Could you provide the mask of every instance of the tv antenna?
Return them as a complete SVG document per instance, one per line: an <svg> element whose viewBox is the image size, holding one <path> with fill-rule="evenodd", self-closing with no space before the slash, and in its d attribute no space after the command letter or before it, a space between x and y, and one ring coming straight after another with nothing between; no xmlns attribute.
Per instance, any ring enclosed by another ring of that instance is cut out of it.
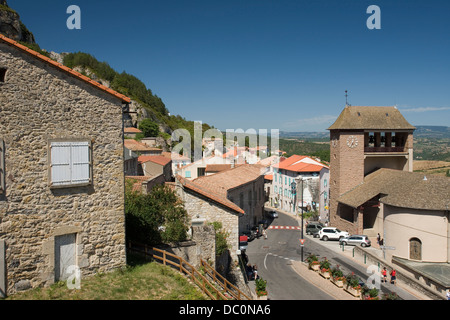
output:
<svg viewBox="0 0 450 320"><path fill-rule="evenodd" d="M350 104L348 104L348 92L349 91L345 90L346 105L346 106L350 106Z"/></svg>

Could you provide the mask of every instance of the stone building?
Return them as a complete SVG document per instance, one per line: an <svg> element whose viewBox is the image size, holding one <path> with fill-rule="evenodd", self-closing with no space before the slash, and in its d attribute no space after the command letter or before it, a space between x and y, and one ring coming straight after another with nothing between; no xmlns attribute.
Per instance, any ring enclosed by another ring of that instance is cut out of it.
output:
<svg viewBox="0 0 450 320"><path fill-rule="evenodd" d="M257 165L249 165L247 164L219 172L213 175L205 176L192 180L177 176L177 191L184 203L193 225L198 224L205 224L215 222L221 222L224 230L230 234L229 240L231 256L236 258L236 252L238 249L239 235L255 226L263 219L265 195L264 190L264 177L261 173L261 167Z"/></svg>
<svg viewBox="0 0 450 320"><path fill-rule="evenodd" d="M5 37L0 34L0 69L2 73L0 81L0 182L0 295L12 294L18 291L67 279L74 271L71 266L79 266L82 279L99 271L103 272L124 266L126 261L124 202L124 162L122 108L130 99L96 82Z"/></svg>
<svg viewBox="0 0 450 320"><path fill-rule="evenodd" d="M354 234L363 232L357 218L353 218L354 212L339 204L338 199L341 195L349 191L363 182L364 177L380 168L387 168L406 171L412 171L413 153L413 132L415 128L405 120L396 107L376 107L346 106L337 119L328 129L330 134L330 224Z"/></svg>

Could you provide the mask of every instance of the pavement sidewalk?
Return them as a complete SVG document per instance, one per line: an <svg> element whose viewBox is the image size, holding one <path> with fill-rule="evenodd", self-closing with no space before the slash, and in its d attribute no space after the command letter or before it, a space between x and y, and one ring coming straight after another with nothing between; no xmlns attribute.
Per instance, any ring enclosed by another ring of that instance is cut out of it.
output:
<svg viewBox="0 0 450 320"><path fill-rule="evenodd" d="M338 288L328 280L325 280L318 274L308 269L304 262L295 262L293 265L294 270L305 279L312 282L317 280L317 284L320 288L324 288L326 292L331 294L328 289L336 291L336 289L343 291L342 289ZM420 300L432 300L422 293L398 281L397 281L396 285L389 285L389 290L397 294L400 298L408 300L414 298ZM339 254L343 255L362 266L367 267L353 257L353 246L345 246L344 249L339 245L332 241L324 242L317 238L304 234L304 237L312 241L319 242L323 245ZM378 256L382 257L381 250L378 245L375 238L371 238L372 246L367 249L373 252ZM286 212L277 208L266 207L266 209L275 210L281 213L294 217L293 213ZM343 292L344 296L344 300L350 300L349 293ZM295 216L295 217L301 227L301 217ZM336 292L337 296L335 298L340 297L339 292ZM304 224L306 224L306 220L304 219Z"/></svg>

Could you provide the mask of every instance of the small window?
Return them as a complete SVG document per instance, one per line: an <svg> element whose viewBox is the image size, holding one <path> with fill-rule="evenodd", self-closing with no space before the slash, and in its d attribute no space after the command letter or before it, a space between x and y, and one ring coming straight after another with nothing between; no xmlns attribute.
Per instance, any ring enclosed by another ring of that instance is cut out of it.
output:
<svg viewBox="0 0 450 320"><path fill-rule="evenodd" d="M5 68L0 68L0 83L4 83L5 82L6 74L7 69Z"/></svg>
<svg viewBox="0 0 450 320"><path fill-rule="evenodd" d="M187 178L191 178L191 171L186 171L185 174L186 179Z"/></svg>
<svg viewBox="0 0 450 320"><path fill-rule="evenodd" d="M75 141L71 142L67 141L55 141L50 143L50 183L51 187L68 187L86 185L90 184L92 180L91 159L91 144L87 141Z"/></svg>

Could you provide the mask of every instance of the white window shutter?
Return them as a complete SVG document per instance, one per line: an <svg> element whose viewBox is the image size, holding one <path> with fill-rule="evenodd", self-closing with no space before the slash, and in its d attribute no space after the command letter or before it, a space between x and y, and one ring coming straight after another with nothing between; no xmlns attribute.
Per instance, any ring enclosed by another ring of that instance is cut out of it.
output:
<svg viewBox="0 0 450 320"><path fill-rule="evenodd" d="M52 185L57 186L61 185L70 184L71 182L70 154L71 144L70 142L51 142L51 181Z"/></svg>
<svg viewBox="0 0 450 320"><path fill-rule="evenodd" d="M84 184L90 182L90 161L89 142L74 142L71 146L71 165L72 163L71 180L72 184Z"/></svg>
<svg viewBox="0 0 450 320"><path fill-rule="evenodd" d="M51 184L54 186L58 186L86 184L91 182L90 167L90 147L89 142L51 142Z"/></svg>

